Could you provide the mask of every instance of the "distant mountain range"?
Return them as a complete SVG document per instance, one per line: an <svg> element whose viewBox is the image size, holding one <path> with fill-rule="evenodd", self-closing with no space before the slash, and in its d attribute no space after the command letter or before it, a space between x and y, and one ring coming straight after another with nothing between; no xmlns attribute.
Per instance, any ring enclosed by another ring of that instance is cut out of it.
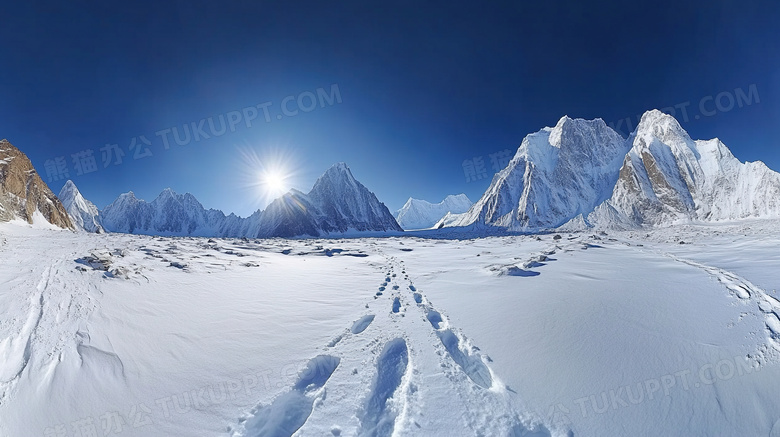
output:
<svg viewBox="0 0 780 437"><path fill-rule="evenodd" d="M101 211L84 198L72 182L66 183L57 199L37 174L25 155L5 140L0 141L0 221L20 219L31 223L42 220L61 228L176 236L253 237L338 236L397 233L405 229L451 228L480 235L481 230L494 229L521 232L533 232L559 229L620 228L780 217L780 175L759 162L741 163L720 140L693 141L674 118L655 109L644 114L634 132L626 140L600 120L561 118L557 124L526 136L508 166L496 174L487 190L474 205L464 194L448 196L438 204L411 198L393 216L374 194L356 180L344 162L327 169L308 193L293 190L246 218L203 207L191 194L177 194L168 188L150 203L136 198L132 192L123 194Z"/></svg>
<svg viewBox="0 0 780 437"><path fill-rule="evenodd" d="M132 192L123 194L100 212L100 219L107 230L113 232L183 236L249 237L254 238L277 237L344 235L375 232L402 231L385 205L377 200L375 195L355 179L346 164L338 163L326 171L315 183L311 191L307 194L294 190L273 201L264 211L258 211L245 219L234 215L226 216L222 211L204 208L191 194L177 194L168 188L151 202L137 199Z"/></svg>
<svg viewBox="0 0 780 437"><path fill-rule="evenodd" d="M467 212L473 203L465 194L459 194L457 195L449 195L443 201L434 204L424 200L409 198L402 208L396 211L394 215L398 223L403 229L408 230L426 229L431 228L448 213L456 214Z"/></svg>

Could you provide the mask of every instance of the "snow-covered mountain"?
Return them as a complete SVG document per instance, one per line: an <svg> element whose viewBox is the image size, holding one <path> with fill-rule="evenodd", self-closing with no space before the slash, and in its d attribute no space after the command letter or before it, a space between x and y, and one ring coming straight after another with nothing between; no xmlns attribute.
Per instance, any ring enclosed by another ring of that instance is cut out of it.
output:
<svg viewBox="0 0 780 437"><path fill-rule="evenodd" d="M89 232L102 233L105 231L100 221L98 208L91 202L84 198L74 183L69 179L63 187L57 197L60 199L72 222L77 229Z"/></svg>
<svg viewBox="0 0 780 437"><path fill-rule="evenodd" d="M307 194L293 190L272 202L260 216L260 224L256 236L263 237L277 236L284 237L303 235L313 236L354 232L403 231L386 206L377 199L375 195L355 179L347 165L339 162L327 170L315 183L311 191Z"/></svg>
<svg viewBox="0 0 780 437"><path fill-rule="evenodd" d="M204 208L191 193L179 194L168 188L150 203L136 197L132 191L121 195L113 202L101 211L100 217L105 228L112 232L174 236L221 236L219 232L225 221L225 216L221 211Z"/></svg>
<svg viewBox="0 0 780 437"><path fill-rule="evenodd" d="M407 230L416 229L427 229L432 227L447 214L459 214L468 211L473 203L465 194L459 194L457 195L449 195L442 201L435 204L424 200L416 199L410 197L401 209L397 210L394 215L398 223L402 228Z"/></svg>
<svg viewBox="0 0 780 437"><path fill-rule="evenodd" d="M450 226L486 225L502 227L513 230L523 230L558 227L579 214L588 213L610 196L618 176L620 165L628 149L625 140L600 119L589 121L564 117L553 128L547 127L524 138L515 155L506 168L495 175L487 191L464 215L446 217L439 225Z"/></svg>
<svg viewBox="0 0 780 437"><path fill-rule="evenodd" d="M634 132L625 141L600 119L588 121L563 117L556 126L528 135L507 167L496 174L486 193L465 214L447 214L435 227L494 226L512 230L531 231L565 226L569 228L656 225L695 221L716 221L766 217L780 217L780 175L759 162L740 163L720 140L693 141L672 116L655 110L645 113Z"/></svg>
<svg viewBox="0 0 780 437"><path fill-rule="evenodd" d="M720 140L693 141L672 116L655 110L645 113L636 129L626 141L632 147L625 157L612 196L588 216L588 222L606 225L620 223L657 225L691 221L718 221L780 216L780 174L771 170L762 162L740 162Z"/></svg>
<svg viewBox="0 0 780 437"><path fill-rule="evenodd" d="M226 216L222 211L204 208L191 194L178 194L169 189L164 190L152 203L137 199L132 192L121 195L101 212L101 218L106 229L113 232L161 235L235 237L271 237L316 236L354 232L383 231L402 231L388 209L367 188L355 180L349 168L342 162L327 170L316 182L308 195L294 189L272 202L264 211L258 211L245 219L231 214Z"/></svg>
<svg viewBox="0 0 780 437"><path fill-rule="evenodd" d="M60 228L75 229L63 205L41 178L26 155L3 138L0 142L0 222L16 220L22 220L31 224L48 226L53 225Z"/></svg>

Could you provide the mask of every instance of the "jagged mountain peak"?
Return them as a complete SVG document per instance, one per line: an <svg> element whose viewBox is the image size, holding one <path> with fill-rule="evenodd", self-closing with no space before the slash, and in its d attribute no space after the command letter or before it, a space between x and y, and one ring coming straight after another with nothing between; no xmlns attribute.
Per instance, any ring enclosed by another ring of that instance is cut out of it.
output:
<svg viewBox="0 0 780 437"><path fill-rule="evenodd" d="M318 179L322 179L343 178L349 180L354 180L354 177L350 169L345 162L338 162L327 169Z"/></svg>
<svg viewBox="0 0 780 437"><path fill-rule="evenodd" d="M443 202L454 201L463 201L467 202L472 203L471 201L466 194L462 193L459 194L446 196Z"/></svg>
<svg viewBox="0 0 780 437"><path fill-rule="evenodd" d="M60 191L57 196L63 203L64 206L67 200L68 201L72 199L77 198L82 196L79 190L76 186L71 180L67 180Z"/></svg>
<svg viewBox="0 0 780 437"><path fill-rule="evenodd" d="M75 184L72 180L68 179L66 182L63 186L61 193L64 191L69 192L74 191L78 192L79 191Z"/></svg>
<svg viewBox="0 0 780 437"><path fill-rule="evenodd" d="M719 139L693 141L673 116L655 110L645 113L635 131L628 140L632 147L625 159L612 195L605 203L604 208L600 208L588 217L591 223L612 225L616 220L628 225L662 225L680 222L734 220L752 217L780 217L780 175L770 170L762 163L741 163Z"/></svg>
<svg viewBox="0 0 780 437"><path fill-rule="evenodd" d="M549 229L568 223L580 226L598 224L627 226L669 224L684 221L731 220L750 217L780 217L780 176L761 163L741 163L719 139L694 142L675 118L658 110L646 111L629 139L623 139L600 119L584 120L563 116L553 128L548 127L525 137L509 165L497 174L485 194L464 214L449 214L441 226L497 226L515 230Z"/></svg>
<svg viewBox="0 0 780 437"><path fill-rule="evenodd" d="M572 118L564 114L559 120L554 127L543 129L544 130L549 130L549 144L556 148L560 148L562 144L562 137L565 135L574 135L577 130L582 129L600 129L607 128L607 125L599 118L592 120L588 120L580 118Z"/></svg>
<svg viewBox="0 0 780 437"><path fill-rule="evenodd" d="M224 224L226 219L222 211L206 210L190 193L178 194L168 187L151 202L136 198L133 192L124 193L100 212L100 217L107 230L115 232L161 235L219 236L220 229Z"/></svg>
<svg viewBox="0 0 780 437"><path fill-rule="evenodd" d="M77 229L89 232L100 233L106 232L99 218L99 210L93 203L83 197L80 191L72 180L67 180L57 197L62 201L62 202L71 220Z"/></svg>
<svg viewBox="0 0 780 437"><path fill-rule="evenodd" d="M310 194L319 192L321 190L340 190L345 189L352 190L357 189L360 184L357 182L348 166L344 162L339 162L327 169L316 181L310 193Z"/></svg>
<svg viewBox="0 0 780 437"><path fill-rule="evenodd" d="M345 162L338 162L334 164L324 173L332 172L330 171L350 172L350 170L348 166Z"/></svg>
<svg viewBox="0 0 780 437"><path fill-rule="evenodd" d="M476 223L513 229L532 229L559 226L573 216L591 211L597 204L609 197L612 187L617 179L617 173L623 158L628 150L625 140L600 119L593 120L573 119L564 116L554 128L544 128L525 137L511 162L494 177L489 188L467 213L447 219L448 226L468 226Z"/></svg>
<svg viewBox="0 0 780 437"><path fill-rule="evenodd" d="M373 193L355 179L349 167L345 163L341 162L330 167L315 183L312 190L305 196L322 217L318 221L318 225L323 232L346 232L350 230L365 231L391 230L396 231L402 230L385 205L379 201Z"/></svg>
<svg viewBox="0 0 780 437"><path fill-rule="evenodd" d="M648 150L655 145L662 144L669 148L676 154L697 154L693 141L688 134L674 117L658 110L652 110L644 113L639 123L633 133L629 136L628 140L636 151Z"/></svg>
<svg viewBox="0 0 780 437"><path fill-rule="evenodd" d="M163 203L167 202L188 203L196 203L200 205L195 196L188 192L186 193L180 194L176 192L170 188L166 188L150 203Z"/></svg>

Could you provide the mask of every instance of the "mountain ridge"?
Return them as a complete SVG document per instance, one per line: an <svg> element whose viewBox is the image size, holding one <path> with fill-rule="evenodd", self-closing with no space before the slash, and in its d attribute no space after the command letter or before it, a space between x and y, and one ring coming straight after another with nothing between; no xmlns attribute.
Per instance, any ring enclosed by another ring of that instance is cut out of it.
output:
<svg viewBox="0 0 780 437"><path fill-rule="evenodd" d="M720 140L693 140L674 117L657 110L646 111L635 129L625 140L600 119L587 120L562 117L555 127L547 127L526 136L508 166L497 173L486 192L466 213L447 215L435 227L470 227L476 230L486 227L497 227L512 231L532 232L559 228L622 227L658 226L678 223L701 222L780 217L780 174L771 170L762 162L740 162Z"/></svg>
<svg viewBox="0 0 780 437"><path fill-rule="evenodd" d="M221 210L205 209L191 193L178 194L169 188L164 189L151 203L137 198L132 192L124 193L101 211L101 218L109 231L119 232L177 236L244 237L256 238L271 237L323 236L353 232L371 232L402 231L384 204L378 201L375 195L355 179L347 165L341 161L329 168L315 183L312 189L306 193L293 189L271 202L264 211L259 210L245 218L230 214L226 216Z"/></svg>
<svg viewBox="0 0 780 437"><path fill-rule="evenodd" d="M178 194L168 187L150 202L137 198L132 191L121 194L101 211L83 197L71 180L65 183L58 199L40 178L27 157L5 140L0 141L0 220L46 221L62 228L174 236L235 237L314 237L395 232L405 229L456 228L476 234L491 229L514 232L531 232L557 229L622 228L780 217L780 175L760 161L742 163L720 139L693 140L674 117L654 109L643 114L634 131L625 140L601 119L587 120L562 116L556 124L525 136L507 167L496 173L484 194L474 204L464 195L450 195L437 204L411 198L393 215L373 193L355 179L346 163L335 163L320 176L307 194L293 189L246 218L206 208L190 193Z"/></svg>
<svg viewBox="0 0 780 437"><path fill-rule="evenodd" d="M407 200L403 207L396 211L394 216L401 227L406 230L423 229L431 228L445 216L448 214L456 214L466 212L470 208L473 203L464 193L454 195L448 195L440 203L434 203L419 199L415 199L411 197Z"/></svg>

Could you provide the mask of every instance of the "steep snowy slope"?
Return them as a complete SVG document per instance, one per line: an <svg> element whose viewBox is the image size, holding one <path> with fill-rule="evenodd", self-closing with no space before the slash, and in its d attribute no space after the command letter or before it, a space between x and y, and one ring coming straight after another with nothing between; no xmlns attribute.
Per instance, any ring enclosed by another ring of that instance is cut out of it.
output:
<svg viewBox="0 0 780 437"><path fill-rule="evenodd" d="M691 221L717 221L780 216L780 174L769 169L761 162L740 163L720 140L693 141L674 118L654 109L644 114L636 130L628 139L631 148L626 156L611 197L588 218L590 222L603 225L623 222L633 225L657 225Z"/></svg>
<svg viewBox="0 0 780 437"><path fill-rule="evenodd" d="M69 215L72 222L77 229L97 233L106 232L100 222L98 208L91 202L84 198L74 183L69 179L61 190L58 196Z"/></svg>
<svg viewBox="0 0 780 437"><path fill-rule="evenodd" d="M409 198L402 208L397 211L394 216L402 228L407 230L416 229L426 229L432 227L448 213L455 214L465 213L473 204L464 193L456 195L449 195L442 201L436 204L423 200Z"/></svg>
<svg viewBox="0 0 780 437"><path fill-rule="evenodd" d="M26 155L3 138L0 142L0 222L16 220L22 220L31 224L37 224L46 226L53 225L60 228L73 229L73 225L65 209L60 201L42 180Z"/></svg>
<svg viewBox="0 0 780 437"><path fill-rule="evenodd" d="M465 215L445 220L447 226L487 225L504 227L513 230L523 230L558 227L579 214L591 212L594 207L608 198L617 179L621 162L628 149L624 139L600 119L589 121L564 117L552 128L545 128L538 132L527 136L522 142L516 154L507 167L498 173L485 193Z"/></svg>

